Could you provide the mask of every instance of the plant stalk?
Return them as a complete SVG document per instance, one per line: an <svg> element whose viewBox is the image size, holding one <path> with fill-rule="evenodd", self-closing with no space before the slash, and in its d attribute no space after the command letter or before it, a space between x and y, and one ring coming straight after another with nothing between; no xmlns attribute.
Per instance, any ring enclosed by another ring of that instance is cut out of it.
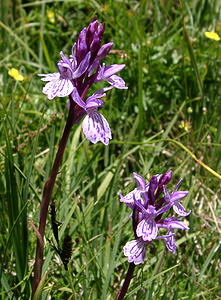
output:
<svg viewBox="0 0 221 300"><path fill-rule="evenodd" d="M61 163L64 152L68 139L71 129L75 121L77 116L75 106L74 108L71 100L71 105L68 116L64 131L60 142L59 146L51 172L49 177L45 183L43 190L43 194L40 211L39 226L39 232L40 238L37 238L37 244L35 261L34 272L34 276L32 290L32 299L38 286L41 279L41 276L43 264L43 240L45 231L46 221L50 201L56 177L58 173L59 167Z"/></svg>
<svg viewBox="0 0 221 300"><path fill-rule="evenodd" d="M124 299L125 296L129 286L131 279L132 279L135 267L135 264L134 263L130 263L129 266L129 268L126 275L123 285L118 292L116 296L115 300L120 300Z"/></svg>

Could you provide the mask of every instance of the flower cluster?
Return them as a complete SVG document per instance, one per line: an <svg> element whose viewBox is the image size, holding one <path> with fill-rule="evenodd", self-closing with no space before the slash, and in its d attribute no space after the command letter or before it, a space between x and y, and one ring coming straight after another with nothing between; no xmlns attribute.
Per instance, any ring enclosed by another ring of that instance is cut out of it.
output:
<svg viewBox="0 0 221 300"><path fill-rule="evenodd" d="M106 145L109 143L109 139L111 139L111 133L109 125L103 115L98 112L98 108L103 107L103 101L99 99L106 96L105 92L113 88L123 89L127 89L127 88L123 79L115 74L123 69L125 65L114 64L106 67L104 63L101 65L100 61L105 58L113 46L112 41L101 46L102 37L104 32L104 26L93 19L89 26L81 31L76 43L73 45L72 52L68 59L61 50L60 54L62 59L58 62L58 72L46 74L38 74L43 77L40 79L47 82L43 89L43 93L46 94L48 99L52 99L55 97L64 97L69 96L68 109L75 109L75 119L73 123L79 122L84 115L87 115L82 125L83 131L87 139L88 139L93 143L100 141ZM96 92L85 101L84 100L89 88L95 83L101 81L106 81L110 85Z"/></svg>
<svg viewBox="0 0 221 300"><path fill-rule="evenodd" d="M135 236L135 240L126 243L124 247L124 255L128 257L128 262L133 262L135 265L143 263L146 253L146 245L155 239L163 239L168 250L174 253L176 249L175 240L175 234L174 229L188 230L187 225L179 219L188 215L192 212L191 211L187 212L183 206L177 200L184 198L188 193L188 191L177 191L182 181L182 179L178 182L171 194L167 190L166 186L170 181L172 177L172 173L170 170L162 175L156 175L151 178L149 183L146 186L144 179L138 174L134 173L134 179L137 187L125 196L119 193L121 202L123 202L133 210L132 218L133 220L133 227ZM179 215L178 217L173 216L164 218L161 216L166 212L167 212L172 208L175 213ZM158 236L158 232L161 228L166 229L168 232L164 235Z"/></svg>

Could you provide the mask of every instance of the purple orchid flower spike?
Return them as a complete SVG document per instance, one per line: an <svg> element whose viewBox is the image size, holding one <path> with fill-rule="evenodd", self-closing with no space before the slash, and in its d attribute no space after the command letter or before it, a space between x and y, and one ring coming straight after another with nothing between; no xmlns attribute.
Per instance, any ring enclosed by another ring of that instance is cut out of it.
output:
<svg viewBox="0 0 221 300"><path fill-rule="evenodd" d="M105 96L104 92L114 88L123 89L127 89L124 80L115 74L124 68L126 64L115 64L105 67L105 64L101 65L100 61L106 57L113 46L113 42L109 42L103 45L101 43L105 27L94 18L87 28L86 26L80 33L76 43L75 42L72 48L72 52L69 58L64 55L62 51L60 53L62 59L58 63L58 73L40 74L37 75L42 76L41 81L48 81L42 91L46 94L48 99L52 99L56 97L64 97L69 96L68 105L69 113L73 110L72 124L78 123L86 113L86 116L82 125L83 131L87 139L88 139L93 143L100 141L107 146L111 137L112 139L110 128L108 123L104 116L98 112L98 108L103 107L103 102L99 99ZM84 100L90 87L95 83L101 81L106 81L111 85L100 90L95 93L85 101Z"/></svg>
<svg viewBox="0 0 221 300"><path fill-rule="evenodd" d="M111 131L108 123L104 116L98 112L98 108L103 107L103 102L98 98L104 97L107 95L105 93L101 94L98 92L94 93L91 97L87 98L86 103L81 99L76 88L74 88L72 95L73 100L81 107L84 109L87 115L83 121L82 126L83 132L88 140L89 140L93 143L98 143L96 142L101 141L103 144L108 145L109 141L112 137L111 135Z"/></svg>
<svg viewBox="0 0 221 300"><path fill-rule="evenodd" d="M52 193L56 178L72 127L80 121L85 116L82 125L83 131L87 139L94 143L101 141L104 145L108 145L109 141L112 137L110 127L103 115L99 113L98 109L104 106L101 98L105 96L105 92L114 88L126 88L125 83L122 78L118 77L116 73L124 68L124 64L120 65L114 64L108 67L100 67L102 58L103 60L113 47L112 42L101 45L103 35L105 27L94 18L89 25L81 31L76 42L73 46L71 55L67 57L60 51L61 59L57 64L58 72L46 74L38 74L41 78L41 80L46 82L42 92L46 94L48 99L52 99L56 97L64 97L68 96L68 114L66 123L50 174L44 186L40 215L39 226L39 233L40 237L37 244L32 295L32 299L40 282L43 264L43 243L39 243L39 240L44 240L45 226ZM106 87L102 88L86 99L87 94L92 85L98 81L106 81L111 84ZM53 230L56 239L58 242L57 231Z"/></svg>
<svg viewBox="0 0 221 300"><path fill-rule="evenodd" d="M180 220L181 217L189 215L178 201L178 200L183 198L189 193L186 191L176 191L180 185L181 181L179 181L171 195L169 193L165 186L169 183L172 177L172 172L169 171L163 175L156 175L151 178L148 184L146 184L143 178L135 172L134 175L134 179L137 186L134 190L127 194L125 197L120 193L120 201L123 202L135 212L132 214L133 222L133 227L135 238L135 240L127 243L124 248L124 255L128 257L128 262L132 262L135 264L139 264L143 262L146 254L146 246L155 239L163 239L168 250L174 254L176 250L175 239L175 234L174 230L180 229L183 230L189 230L189 227L184 222ZM163 214L170 211L172 207L175 212L179 212L180 217L176 218L173 216L168 218L163 218ZM166 229L168 231L166 235L158 235L158 231ZM164 196L158 200L162 192L164 192Z"/></svg>

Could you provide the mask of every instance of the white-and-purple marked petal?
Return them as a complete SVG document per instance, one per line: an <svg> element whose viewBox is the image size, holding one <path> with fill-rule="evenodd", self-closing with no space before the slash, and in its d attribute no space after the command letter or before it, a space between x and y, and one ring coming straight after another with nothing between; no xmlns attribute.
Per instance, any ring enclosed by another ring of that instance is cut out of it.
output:
<svg viewBox="0 0 221 300"><path fill-rule="evenodd" d="M136 265L143 263L145 258L146 252L146 244L142 239L138 239L126 243L126 244L123 249L124 249L124 255L128 257L128 261L129 263L133 262Z"/></svg>
<svg viewBox="0 0 221 300"><path fill-rule="evenodd" d="M101 141L103 144L108 145L109 141L112 137L111 135L111 131L109 125L107 121L102 114L101 114L95 109L90 110L92 111L87 112L87 115L83 121L82 126L83 132L88 140L89 140L93 143L98 143L96 142Z"/></svg>
<svg viewBox="0 0 221 300"><path fill-rule="evenodd" d="M52 99L57 96L58 97L63 97L67 96L71 94L74 88L73 84L67 79L57 79L59 80L54 80L47 83L43 89L42 92L47 95L48 100L49 99Z"/></svg>
<svg viewBox="0 0 221 300"><path fill-rule="evenodd" d="M136 232L138 237L142 237L144 241L151 241L156 238L158 230L158 228L154 219L154 218L149 217L144 219L138 224Z"/></svg>
<svg viewBox="0 0 221 300"><path fill-rule="evenodd" d="M187 212L183 206L184 205L182 205L177 201L176 201L173 206L173 210L179 215L185 217L183 216L188 216L191 212L191 210Z"/></svg>

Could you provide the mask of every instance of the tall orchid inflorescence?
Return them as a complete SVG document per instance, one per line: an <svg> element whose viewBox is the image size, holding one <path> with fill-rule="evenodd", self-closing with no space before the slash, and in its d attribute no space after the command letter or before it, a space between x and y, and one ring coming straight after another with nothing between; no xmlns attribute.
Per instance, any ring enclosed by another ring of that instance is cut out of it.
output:
<svg viewBox="0 0 221 300"><path fill-rule="evenodd" d="M112 137L109 125L103 115L98 112L98 108L103 107L103 101L99 99L106 96L105 92L113 88L126 89L125 83L122 78L116 75L115 74L123 69L125 65L114 64L106 67L104 63L101 66L101 61L105 58L110 51L113 45L112 41L101 46L101 43L104 31L104 26L99 24L97 20L93 20L88 27L83 29L79 35L77 41L72 48L72 53L69 58L64 55L62 51L60 53L62 59L58 63L58 72L47 74L38 74L42 77L41 81L48 81L43 89L43 93L47 95L48 99L52 99L55 97L64 97L69 96L68 109L70 110L74 110L74 117L73 124L78 123L85 114L86 116L82 124L83 131L87 139L94 143L100 141L104 144L107 145ZM100 81L105 81L109 83L109 86L102 88L94 93L84 101L84 100L89 88L95 83Z"/></svg>
<svg viewBox="0 0 221 300"><path fill-rule="evenodd" d="M147 185L143 178L134 172L134 179L137 187L125 196L120 193L120 201L123 202L133 210L132 218L133 220L133 227L135 238L136 239L126 243L124 247L124 255L128 258L128 262L137 265L144 262L146 251L146 246L154 240L157 239L163 239L168 250L174 253L176 249L175 240L175 234L174 230L176 229L189 230L188 226L179 218L187 216L191 213L191 211L187 212L178 200L184 198L188 193L188 191L177 191L182 181L182 179L178 182L171 194L167 190L166 186L170 181L172 177L172 172L169 171L163 175L156 175L151 178L149 183ZM172 215L171 217L163 217L164 213L169 212L173 207L173 212L177 214L178 218ZM158 233L160 229L165 229L167 232L163 235L159 236Z"/></svg>

